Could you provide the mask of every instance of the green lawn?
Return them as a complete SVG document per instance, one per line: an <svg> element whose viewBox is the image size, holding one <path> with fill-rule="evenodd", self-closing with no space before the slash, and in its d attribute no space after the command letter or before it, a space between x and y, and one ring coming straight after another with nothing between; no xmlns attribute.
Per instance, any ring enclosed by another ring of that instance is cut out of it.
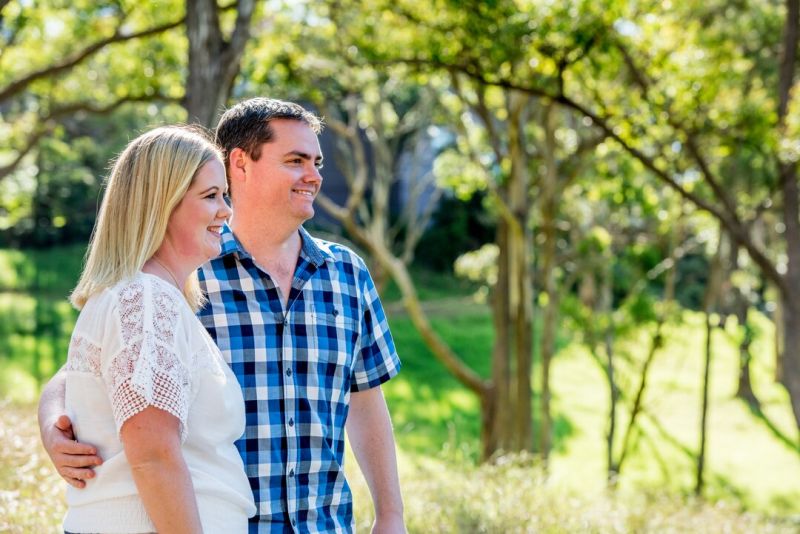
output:
<svg viewBox="0 0 800 534"><path fill-rule="evenodd" d="M735 324L729 323L729 332L716 332L714 342L716 349L712 368L707 463L707 495L716 499L741 503L743 507L781 515L800 514L800 451L795 444L799 442L785 390L772 380L774 359L770 346L770 326L764 317L757 318L764 336L754 345L753 382L766 416L787 441L776 438L775 432L735 396L738 355L730 342ZM666 348L656 357L645 402L646 413L635 451L624 468L619 488L624 492L667 490L676 494L689 494L694 485L694 455L699 445L699 416L704 324L700 314L686 313L683 325L668 328ZM423 346L406 317L396 316L390 321L404 364L403 373L384 387L396 426L398 443L405 451L446 459L475 460L478 449L477 399L463 388L443 368ZM555 451L550 463L550 484L588 494L600 494L605 488L605 438L608 416L609 396L602 371L583 346L575 342L562 350L553 363L552 376L554 417L556 421ZM489 313L474 305L461 315L434 320L435 327L463 358L486 376L492 332ZM632 358L642 358L647 346L628 346ZM619 425L626 425L628 413L621 409Z"/></svg>
<svg viewBox="0 0 800 534"><path fill-rule="evenodd" d="M67 301L67 297L76 283L83 257L84 246L72 246L45 251L30 251L0 250L0 398L11 398L18 401L31 402L38 396L38 387L64 362L71 329L77 314Z"/></svg>
<svg viewBox="0 0 800 534"><path fill-rule="evenodd" d="M740 532L761 531L792 532L800 528L800 451L785 389L775 384L771 324L762 316L757 317L760 336L754 345L753 386L763 405L763 417L735 398L737 355L734 345L735 323L715 333L707 461L707 492L711 505L684 501L693 486L694 455L697 451L704 324L700 315L686 312L682 324L668 326L666 346L654 363L641 426L634 451L623 470L617 499L605 495L605 433L609 397L601 369L570 332L560 332L561 348L553 364L555 447L546 481L533 459L511 460L498 466L477 467L479 425L478 400L450 376L425 347L388 286L387 311L403 365L402 373L384 387L396 429L411 532L634 531L658 532L666 524L673 531ZM20 419L33 428L33 405L38 386L63 360L74 313L65 300L80 266L82 246L33 255L0 250L0 398L14 399L4 410L4 443L14 439ZM473 287L440 275L416 272L430 287L423 291L435 328L476 371L488 377L493 332L488 308L469 299ZM627 392L632 388L647 347L645 331L622 344L630 361L620 365L620 377ZM361 526L369 519L365 486L349 460ZM9 458L1 457L0 470L4 479L13 471ZM52 483L46 462L40 458L42 474ZM764 520L761 513L783 518L777 523ZM0 491L0 515L9 510ZM620 426L625 427L628 415L620 410ZM60 513L54 505L46 522ZM16 414L17 422L8 421L8 413ZM26 491L14 490L21 500ZM30 430L27 439L35 439L35 431Z"/></svg>

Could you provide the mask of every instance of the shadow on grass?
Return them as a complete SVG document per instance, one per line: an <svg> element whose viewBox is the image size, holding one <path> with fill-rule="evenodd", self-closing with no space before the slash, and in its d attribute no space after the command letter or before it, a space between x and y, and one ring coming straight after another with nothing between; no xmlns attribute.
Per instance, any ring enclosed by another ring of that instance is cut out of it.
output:
<svg viewBox="0 0 800 534"><path fill-rule="evenodd" d="M775 437L782 443L791 450L800 455L800 442L794 441L781 430L774 423L761 408L760 404L746 402L747 405L752 415L767 427L773 435Z"/></svg>

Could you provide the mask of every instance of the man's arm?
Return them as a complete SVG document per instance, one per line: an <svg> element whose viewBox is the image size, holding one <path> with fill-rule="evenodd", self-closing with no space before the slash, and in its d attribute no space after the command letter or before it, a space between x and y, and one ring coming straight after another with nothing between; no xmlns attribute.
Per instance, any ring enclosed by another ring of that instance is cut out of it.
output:
<svg viewBox="0 0 800 534"><path fill-rule="evenodd" d="M98 456L96 448L88 444L76 442L70 419L65 414L65 395L66 375L60 370L46 385L43 390L40 398L38 410L38 418L42 443L57 471L68 483L77 488L83 488L86 480L94 477L94 471L90 468L102 464L102 459Z"/></svg>
<svg viewBox="0 0 800 534"><path fill-rule="evenodd" d="M389 413L380 387L375 387L367 390L351 393L349 413L346 424L346 430L351 446L371 493L376 518L372 533L381 534L406 533L403 518L403 506L399 483L395 446Z"/></svg>

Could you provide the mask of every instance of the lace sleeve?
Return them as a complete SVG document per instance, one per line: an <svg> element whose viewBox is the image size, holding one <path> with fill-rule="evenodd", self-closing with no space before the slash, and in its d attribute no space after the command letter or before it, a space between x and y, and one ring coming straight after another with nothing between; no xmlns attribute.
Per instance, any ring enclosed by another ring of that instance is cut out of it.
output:
<svg viewBox="0 0 800 534"><path fill-rule="evenodd" d="M149 287L139 279L122 288L119 294L118 313L122 349L104 366L103 375L109 394L118 434L124 422L147 407L152 406L166 411L180 420L181 441L185 440L190 394L190 375L186 364L181 360L176 339L176 330L180 312L179 303L176 298L153 285Z"/></svg>

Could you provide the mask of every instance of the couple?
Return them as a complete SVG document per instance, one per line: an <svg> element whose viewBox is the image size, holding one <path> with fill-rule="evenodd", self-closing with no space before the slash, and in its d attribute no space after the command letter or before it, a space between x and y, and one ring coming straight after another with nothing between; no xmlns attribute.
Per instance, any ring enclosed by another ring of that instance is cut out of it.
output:
<svg viewBox="0 0 800 534"><path fill-rule="evenodd" d="M300 225L314 215L313 202L321 184L320 119L297 104L257 97L230 108L218 122L215 146L199 132L185 127L162 127L138 137L121 153L110 175L84 269L71 300L81 311L72 336L67 364L44 388L38 411L42 440L59 473L70 483L64 529L70 533L219 532L347 532L353 529L352 496L343 474L344 429L370 489L376 514L373 532L405 532L391 423L380 385L398 372L400 364L376 290L363 261L346 247L312 238ZM233 213L224 198L229 187Z"/></svg>

